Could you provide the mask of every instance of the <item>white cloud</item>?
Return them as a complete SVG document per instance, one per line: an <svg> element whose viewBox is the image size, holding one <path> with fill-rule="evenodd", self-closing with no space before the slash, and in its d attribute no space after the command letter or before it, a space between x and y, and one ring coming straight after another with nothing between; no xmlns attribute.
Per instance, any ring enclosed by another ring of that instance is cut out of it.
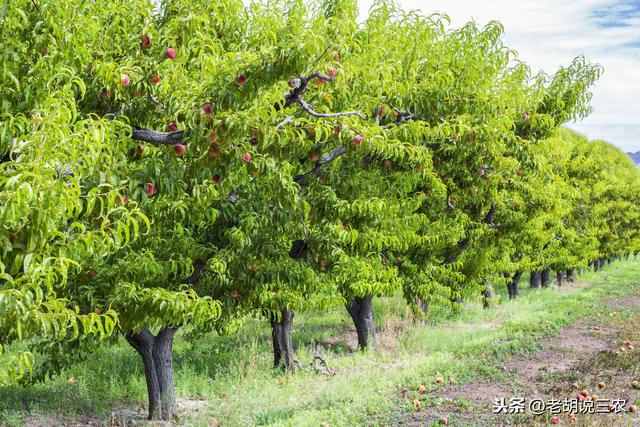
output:
<svg viewBox="0 0 640 427"><path fill-rule="evenodd" d="M505 43L520 53L520 58L529 64L533 70L541 69L552 74L560 65L568 65L575 56L582 54L592 62L601 64L606 71L595 87L592 103L594 113L582 121L568 125L594 139L604 139L627 151L640 151L640 53L640 0L575 0L558 2L554 0L531 0L515 2L511 0L430 0L399 0L405 9L421 9L424 13L443 12L451 18L453 27L458 27L472 19L482 26L491 20L499 20L505 27ZM366 15L373 0L359 0L361 15Z"/></svg>

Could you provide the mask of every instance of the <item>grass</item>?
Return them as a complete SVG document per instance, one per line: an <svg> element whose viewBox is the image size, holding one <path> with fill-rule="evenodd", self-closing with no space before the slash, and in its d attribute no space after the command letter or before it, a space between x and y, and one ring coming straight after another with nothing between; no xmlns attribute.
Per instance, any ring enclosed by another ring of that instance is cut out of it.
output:
<svg viewBox="0 0 640 427"><path fill-rule="evenodd" d="M298 359L305 368L293 375L284 375L273 372L268 322L250 321L237 335L222 337L212 334L188 340L178 335L174 348L174 366L178 398L202 403L199 411L191 410L180 420L181 424L199 426L222 425L316 426L326 422L329 426L388 425L402 420L411 408L410 402L418 384L423 383L435 390L434 377L440 376L461 382L480 377L499 379L506 374L496 368L495 361L509 358L511 354L531 352L538 348L540 338L555 334L561 326L579 318L605 319L610 313L599 305L602 299L640 293L640 262L629 260L609 265L600 273L587 273L578 279L586 285L557 287L541 290L529 290L523 279L520 299L509 302L503 289L497 291L498 305L487 310L472 302L455 314L440 312L425 324L413 322L401 296L376 300L374 309L379 325L390 324L397 326L380 334L382 343L377 350L352 353L338 337L345 337L351 322L345 311L296 315L294 335ZM96 417L106 424L111 422L112 411L124 418L122 408L142 408L146 401L146 388L140 359L122 339L117 345L101 349L88 360L42 383L0 389L0 424L20 426L30 417L61 417L79 421ZM315 354L322 354L334 374L329 376L318 374L307 367ZM405 399L399 391L406 387L409 391ZM68 384L68 378L75 378L75 384Z"/></svg>

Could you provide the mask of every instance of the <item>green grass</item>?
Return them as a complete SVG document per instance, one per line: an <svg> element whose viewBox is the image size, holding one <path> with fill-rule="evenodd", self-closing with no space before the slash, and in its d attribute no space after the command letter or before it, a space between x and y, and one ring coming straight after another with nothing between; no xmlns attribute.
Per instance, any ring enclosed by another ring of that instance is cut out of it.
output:
<svg viewBox="0 0 640 427"><path fill-rule="evenodd" d="M496 368L496 360L507 359L511 354L535 351L540 338L556 333L561 326L579 318L597 318L609 315L599 302L604 298L640 293L640 262L632 260L613 263L600 273L587 273L578 279L589 284L585 286L567 286L531 291L523 279L521 297L510 303L502 289L497 292L498 305L486 311L473 302L456 314L440 312L426 323L413 323L401 296L376 300L375 311L379 325L391 323L402 326L396 332L382 336L382 345L376 351L350 353L342 343L324 344L325 339L344 335L351 321L345 311L296 315L294 332L297 355L303 366L308 366L314 354L322 354L335 374L327 377L306 368L292 376L273 373L268 322L250 321L237 335L222 337L211 334L188 341L179 335L174 347L175 378L178 398L206 399L204 410L180 420L185 425L208 426L214 417L221 425L317 426L326 421L330 426L387 425L403 419L418 384L423 383L433 390L435 376L452 377L460 382L479 377L501 378L505 374ZM113 408L145 405L146 389L140 359L122 339L117 345L101 349L88 360L42 383L0 389L0 423L7 425L21 425L28 414L44 415L57 414L74 419L97 415L108 425ZM408 399L401 398L400 389L409 387ZM73 377L76 384L68 384L67 379ZM427 406L437 405L438 401L430 401Z"/></svg>

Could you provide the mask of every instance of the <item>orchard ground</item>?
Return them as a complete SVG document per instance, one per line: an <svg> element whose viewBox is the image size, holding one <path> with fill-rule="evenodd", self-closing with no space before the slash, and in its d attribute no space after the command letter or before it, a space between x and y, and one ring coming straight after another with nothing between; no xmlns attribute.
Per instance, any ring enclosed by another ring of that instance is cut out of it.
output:
<svg viewBox="0 0 640 427"><path fill-rule="evenodd" d="M627 339L640 348L640 260L632 259L607 265L602 272L581 275L577 284L532 291L523 287L520 299L510 302L502 290L498 290L497 305L484 311L478 303L468 303L460 313L433 312L428 323L414 323L400 296L376 300L375 313L380 328L378 348L363 353L355 350L357 342L346 310L295 316L294 340L302 369L292 376L273 373L269 326L267 322L251 321L236 335L225 337L211 335L188 340L180 338L175 344L175 374L178 399L179 425L209 426L270 425L314 426L397 425L415 426L434 425L445 416L451 425L549 425L550 415L501 418L490 413L494 397L522 396L565 399L575 397L574 382L607 399L628 399L640 404L640 392L631 385L640 378L640 350L635 348L616 355L616 351ZM0 390L0 419L2 425L145 425L146 387L140 359L122 339L119 345L99 351L88 360L43 383L22 387L16 386ZM640 422L638 414L578 415L577 425L635 425ZM329 371L310 367L314 355L321 355L328 364ZM571 424L566 415L560 417L560 425ZM601 391L595 391L602 380L607 386ZM414 399L420 400L420 410L414 409ZM427 388L423 394L417 390L421 383ZM440 376L445 384L435 383Z"/></svg>

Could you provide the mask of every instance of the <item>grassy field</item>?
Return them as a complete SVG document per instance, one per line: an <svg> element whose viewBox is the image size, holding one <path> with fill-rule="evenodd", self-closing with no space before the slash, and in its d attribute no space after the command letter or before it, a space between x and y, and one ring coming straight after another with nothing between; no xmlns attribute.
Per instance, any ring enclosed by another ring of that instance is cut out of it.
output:
<svg viewBox="0 0 640 427"><path fill-rule="evenodd" d="M375 312L380 328L378 349L354 353L355 332L349 330L351 323L346 310L296 316L294 334L297 355L303 368L293 376L273 372L268 322L251 321L236 335L225 337L210 335L189 340L178 337L174 350L175 377L180 411L179 424L201 426L225 425L314 426L401 425L415 410L412 403L418 384L425 384L429 392L437 391L436 376L459 383L488 378L499 381L506 375L496 362L537 350L542 339L556 334L561 327L578 319L596 323L611 322L611 310L599 304L604 299L640 294L640 262L634 259L611 264L601 273L587 273L579 277L579 284L531 291L523 279L521 298L510 303L502 290L498 290L496 307L485 310L472 302L459 313L434 312L427 323L414 323L401 297L376 300ZM144 412L146 386L139 356L121 339L118 345L102 349L90 359L45 382L30 386L0 389L0 420L3 425L105 425L138 423ZM315 354L321 355L329 364L329 375L317 372L309 366ZM616 309L616 319L632 318L633 311Z"/></svg>

